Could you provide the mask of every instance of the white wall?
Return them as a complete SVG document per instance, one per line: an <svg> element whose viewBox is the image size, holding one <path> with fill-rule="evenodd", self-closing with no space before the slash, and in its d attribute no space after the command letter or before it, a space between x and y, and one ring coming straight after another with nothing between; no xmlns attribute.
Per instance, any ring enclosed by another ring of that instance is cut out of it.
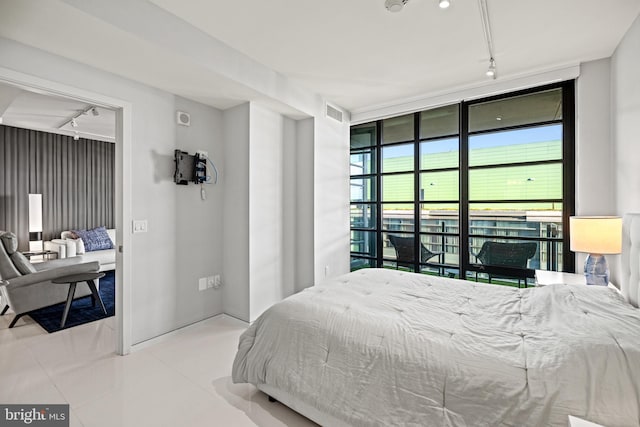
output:
<svg viewBox="0 0 640 427"><path fill-rule="evenodd" d="M616 215L623 215L627 213L640 212L640 144L640 77L640 22L640 17L638 17L623 38L611 59L612 124L613 156L615 165L614 170L614 185L616 208ZM610 262L612 281L620 285L620 265L618 260L614 264Z"/></svg>
<svg viewBox="0 0 640 427"><path fill-rule="evenodd" d="M606 58L581 64L581 72L576 84L576 140L575 149L576 171L576 215L615 215L615 194L613 190L613 157L610 120L611 111L610 70L610 59Z"/></svg>
<svg viewBox="0 0 640 427"><path fill-rule="evenodd" d="M632 212L640 212L640 165L638 161L640 155L640 16L625 35L612 57L612 116L613 144L615 164L616 213L621 214Z"/></svg>
<svg viewBox="0 0 640 427"><path fill-rule="evenodd" d="M297 257L299 250L297 243L297 208L298 200L297 195L299 166L297 162L298 144L297 135L298 121L283 117L283 127L282 160L283 164L282 187L283 191L282 220L283 225L282 254L283 265L281 290L283 295L290 295L296 292L296 274L298 270Z"/></svg>
<svg viewBox="0 0 640 427"><path fill-rule="evenodd" d="M125 183L131 187L132 216L136 219L147 219L149 231L131 236L131 247L123 249L131 254L131 283L125 283L132 291L132 340L134 344L183 326L192 321L220 313L221 299L216 293L209 294L202 303L193 291L195 287L192 275L184 276L195 255L209 252L208 260L213 267L221 265L220 251L211 251L210 242L221 237L216 235L219 226L205 227L204 233L201 225L188 219L195 213L200 217L219 214L215 206L223 203L219 189L213 190L207 203L203 204L198 197L191 197L186 191L194 190L177 186L171 181L173 170L172 154L181 144L176 138L186 134L176 129L175 114L177 107L194 111L198 124L194 126L193 137L181 143L185 146L205 144L210 152L219 153L221 146L218 133L212 129L221 120L219 112L190 101L179 100L173 95L0 37L0 66L72 87L103 94L129 102L132 107L132 160L131 182ZM188 248L177 246L178 235L183 233L199 235ZM205 136L213 131L212 138L205 141Z"/></svg>
<svg viewBox="0 0 640 427"><path fill-rule="evenodd" d="M225 272L224 307L226 313L247 321L253 321L270 306L295 292L313 284L314 257L313 240L314 227L313 208L314 183L313 179L314 119L297 121L287 118L261 104L249 103L224 112L225 130L225 165L228 171L225 178L224 257ZM341 243L346 250L348 259L348 239ZM341 154L346 158L348 150Z"/></svg>
<svg viewBox="0 0 640 427"><path fill-rule="evenodd" d="M206 196L204 201L201 197L201 185L174 186L177 193L176 202L173 208L176 212L176 234L174 238L180 261L176 267L176 285L174 291L176 324L180 325L189 324L222 312L222 289L198 290L198 279L223 273L222 259L223 189L222 177L225 171L223 160L223 122L222 111L176 96L175 109L191 114L191 126L176 126L175 147L192 155L198 150L206 151L218 170L220 177L219 183L203 184ZM169 169L159 174L159 180L171 180L174 165L173 158L159 157ZM162 170L159 163L155 171ZM212 168L208 171L214 176Z"/></svg>
<svg viewBox="0 0 640 427"><path fill-rule="evenodd" d="M350 236L349 221L349 203L350 199L349 186L349 125L345 123L340 123L320 115L315 117L314 156L314 253L315 260L314 271L314 280L317 284L326 278L346 273L350 270L350 253L349 240Z"/></svg>
<svg viewBox="0 0 640 427"><path fill-rule="evenodd" d="M224 111L224 139L225 143L224 160L225 165L223 206L224 212L223 221L224 225L222 245L224 249L223 303L225 312L230 315L243 320L249 320L249 262L249 158L249 102Z"/></svg>
<svg viewBox="0 0 640 427"><path fill-rule="evenodd" d="M249 227L250 239L249 243L250 307L250 321L254 320L267 308L284 297L283 284L283 271L285 264L283 256L284 244L284 150L284 116L251 102L250 109L249 195ZM285 268L290 269L295 268L289 263Z"/></svg>
<svg viewBox="0 0 640 427"><path fill-rule="evenodd" d="M315 208L314 199L314 175L315 171L314 160L314 118L299 120L296 124L296 143L295 162L297 166L296 176L295 237L296 251L295 260L296 268L294 291L299 291L314 284L314 263L315 259L314 246L314 212Z"/></svg>
<svg viewBox="0 0 640 427"><path fill-rule="evenodd" d="M615 215L615 194L613 181L614 170L611 131L611 92L610 87L611 75L610 70L611 62L609 57L601 60L592 61L581 64L579 76L576 83L576 129L575 152L575 187L576 215ZM575 272L582 272L587 254L581 253L575 253Z"/></svg>

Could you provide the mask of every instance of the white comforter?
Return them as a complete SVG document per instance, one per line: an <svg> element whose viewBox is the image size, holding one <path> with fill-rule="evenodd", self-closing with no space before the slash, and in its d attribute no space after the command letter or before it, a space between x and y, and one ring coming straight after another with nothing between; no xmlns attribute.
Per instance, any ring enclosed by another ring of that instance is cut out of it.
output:
<svg viewBox="0 0 640 427"><path fill-rule="evenodd" d="M274 387L346 425L363 426L566 426L569 413L609 426L640 426L640 310L629 305L614 291L605 287L559 285L521 289L377 269L365 269L336 278L292 296L270 308L242 334L233 368L233 381Z"/></svg>

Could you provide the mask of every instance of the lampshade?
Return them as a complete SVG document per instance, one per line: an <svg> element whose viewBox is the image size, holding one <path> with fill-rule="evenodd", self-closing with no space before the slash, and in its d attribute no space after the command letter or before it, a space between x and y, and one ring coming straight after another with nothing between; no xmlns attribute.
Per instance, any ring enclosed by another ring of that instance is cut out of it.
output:
<svg viewBox="0 0 640 427"><path fill-rule="evenodd" d="M42 194L29 194L29 232L43 232L42 209Z"/></svg>
<svg viewBox="0 0 640 427"><path fill-rule="evenodd" d="M620 217L606 216L577 216L575 217L570 217L570 247L571 251L593 254L617 254L621 253L622 228L622 220Z"/></svg>
<svg viewBox="0 0 640 427"><path fill-rule="evenodd" d="M29 251L42 251L43 249L42 233L43 229L42 204L42 194L29 194L29 221L28 225L29 237Z"/></svg>

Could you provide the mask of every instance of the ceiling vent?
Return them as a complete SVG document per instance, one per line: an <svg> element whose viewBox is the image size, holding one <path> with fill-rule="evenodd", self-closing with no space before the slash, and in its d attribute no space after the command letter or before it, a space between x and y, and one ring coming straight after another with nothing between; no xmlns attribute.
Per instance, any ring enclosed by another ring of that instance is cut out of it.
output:
<svg viewBox="0 0 640 427"><path fill-rule="evenodd" d="M343 112L340 110L328 104L326 104L326 116L331 118L341 123L343 122Z"/></svg>

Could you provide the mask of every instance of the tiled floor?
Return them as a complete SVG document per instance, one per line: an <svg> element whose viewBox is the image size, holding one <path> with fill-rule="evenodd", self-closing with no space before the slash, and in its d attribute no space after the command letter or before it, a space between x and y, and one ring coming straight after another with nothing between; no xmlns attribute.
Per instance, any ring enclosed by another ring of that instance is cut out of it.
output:
<svg viewBox="0 0 640 427"><path fill-rule="evenodd" d="M114 317L50 334L46 333L40 326L27 317L11 330L7 327L13 315L0 316L0 403L69 403L71 410L71 426L97 427L188 426L315 426L315 424L279 403L269 403L266 396L248 384L231 384L230 371L239 336L246 327L245 323L223 315L212 318L144 344L129 355L122 357L112 353L115 346Z"/></svg>

